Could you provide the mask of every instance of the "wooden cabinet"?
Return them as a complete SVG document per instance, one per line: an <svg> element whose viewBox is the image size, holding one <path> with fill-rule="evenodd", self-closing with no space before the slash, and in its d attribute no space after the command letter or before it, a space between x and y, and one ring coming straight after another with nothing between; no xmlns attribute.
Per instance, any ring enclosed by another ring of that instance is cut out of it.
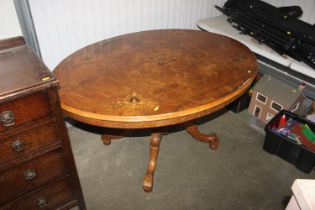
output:
<svg viewBox="0 0 315 210"><path fill-rule="evenodd" d="M5 209L68 209L74 206L78 205L80 209L86 209L81 188L78 177L70 144L59 103L58 88L58 81L54 76L42 63L29 47L16 42L11 42L14 44L4 44L5 41L0 41L0 186L0 210ZM9 46L3 49L1 46Z"/></svg>

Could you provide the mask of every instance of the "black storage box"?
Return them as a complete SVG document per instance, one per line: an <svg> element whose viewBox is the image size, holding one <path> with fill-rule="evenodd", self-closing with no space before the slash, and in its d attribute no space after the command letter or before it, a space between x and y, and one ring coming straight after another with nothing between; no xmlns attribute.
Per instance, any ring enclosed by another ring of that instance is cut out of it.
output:
<svg viewBox="0 0 315 210"><path fill-rule="evenodd" d="M281 110L265 127L266 134L263 149L271 154L275 154L285 160L295 165L297 169L298 169L306 173L310 173L315 165L315 152L309 149L302 145L298 144L293 140L272 130L272 125L279 124L280 119L284 114L288 118L290 117L304 124L307 124L312 131L315 132L315 124L307 120L297 116L296 114L289 112L285 110Z"/></svg>

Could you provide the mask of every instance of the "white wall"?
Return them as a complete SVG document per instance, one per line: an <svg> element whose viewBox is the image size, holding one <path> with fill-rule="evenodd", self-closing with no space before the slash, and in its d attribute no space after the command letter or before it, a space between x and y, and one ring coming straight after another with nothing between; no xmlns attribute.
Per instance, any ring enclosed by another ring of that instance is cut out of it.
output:
<svg viewBox="0 0 315 210"><path fill-rule="evenodd" d="M223 5L226 0L88 0L29 0L35 27L43 59L46 65L52 70L67 56L79 49L94 42L118 35L138 31L163 28L186 28L195 29L197 20L221 14L214 8L214 5ZM315 10L315 0L268 0L266 1L278 6L283 5L292 5L296 4L301 5L304 10L304 14L303 19L311 22L315 22L315 18L313 14Z"/></svg>
<svg viewBox="0 0 315 210"><path fill-rule="evenodd" d="M81 48L87 45L106 38L131 32L153 29L166 28L196 28L196 20L220 14L213 8L214 4L222 4L223 0L123 0L30 0L30 5L39 42L43 59L45 63L51 70L68 55Z"/></svg>
<svg viewBox="0 0 315 210"><path fill-rule="evenodd" d="M0 39L4 39L17 36L22 36L21 28L20 27L17 16L13 1L14 0L0 0Z"/></svg>

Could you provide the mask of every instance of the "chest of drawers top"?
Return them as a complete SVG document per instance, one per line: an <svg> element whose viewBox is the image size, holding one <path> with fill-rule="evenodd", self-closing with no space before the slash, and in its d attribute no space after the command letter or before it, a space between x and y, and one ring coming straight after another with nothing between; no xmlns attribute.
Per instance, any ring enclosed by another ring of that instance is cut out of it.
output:
<svg viewBox="0 0 315 210"><path fill-rule="evenodd" d="M11 98L18 94L21 95L27 94L53 85L57 85L58 82L56 78L41 61L38 57L30 48L24 45L6 49L0 51L0 102L5 99Z"/></svg>

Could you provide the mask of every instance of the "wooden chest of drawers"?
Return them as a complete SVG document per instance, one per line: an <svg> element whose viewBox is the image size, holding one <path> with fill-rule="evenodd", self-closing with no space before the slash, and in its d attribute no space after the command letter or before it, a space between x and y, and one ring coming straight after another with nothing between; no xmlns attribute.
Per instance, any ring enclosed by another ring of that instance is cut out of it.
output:
<svg viewBox="0 0 315 210"><path fill-rule="evenodd" d="M58 91L58 81L51 72L47 69L33 52L27 46L18 44L4 49L1 46L4 42L0 40L0 209L28 210L35 209L68 209L74 206L78 205L80 209L86 209L80 184L78 177L68 136L62 115L59 103Z"/></svg>

